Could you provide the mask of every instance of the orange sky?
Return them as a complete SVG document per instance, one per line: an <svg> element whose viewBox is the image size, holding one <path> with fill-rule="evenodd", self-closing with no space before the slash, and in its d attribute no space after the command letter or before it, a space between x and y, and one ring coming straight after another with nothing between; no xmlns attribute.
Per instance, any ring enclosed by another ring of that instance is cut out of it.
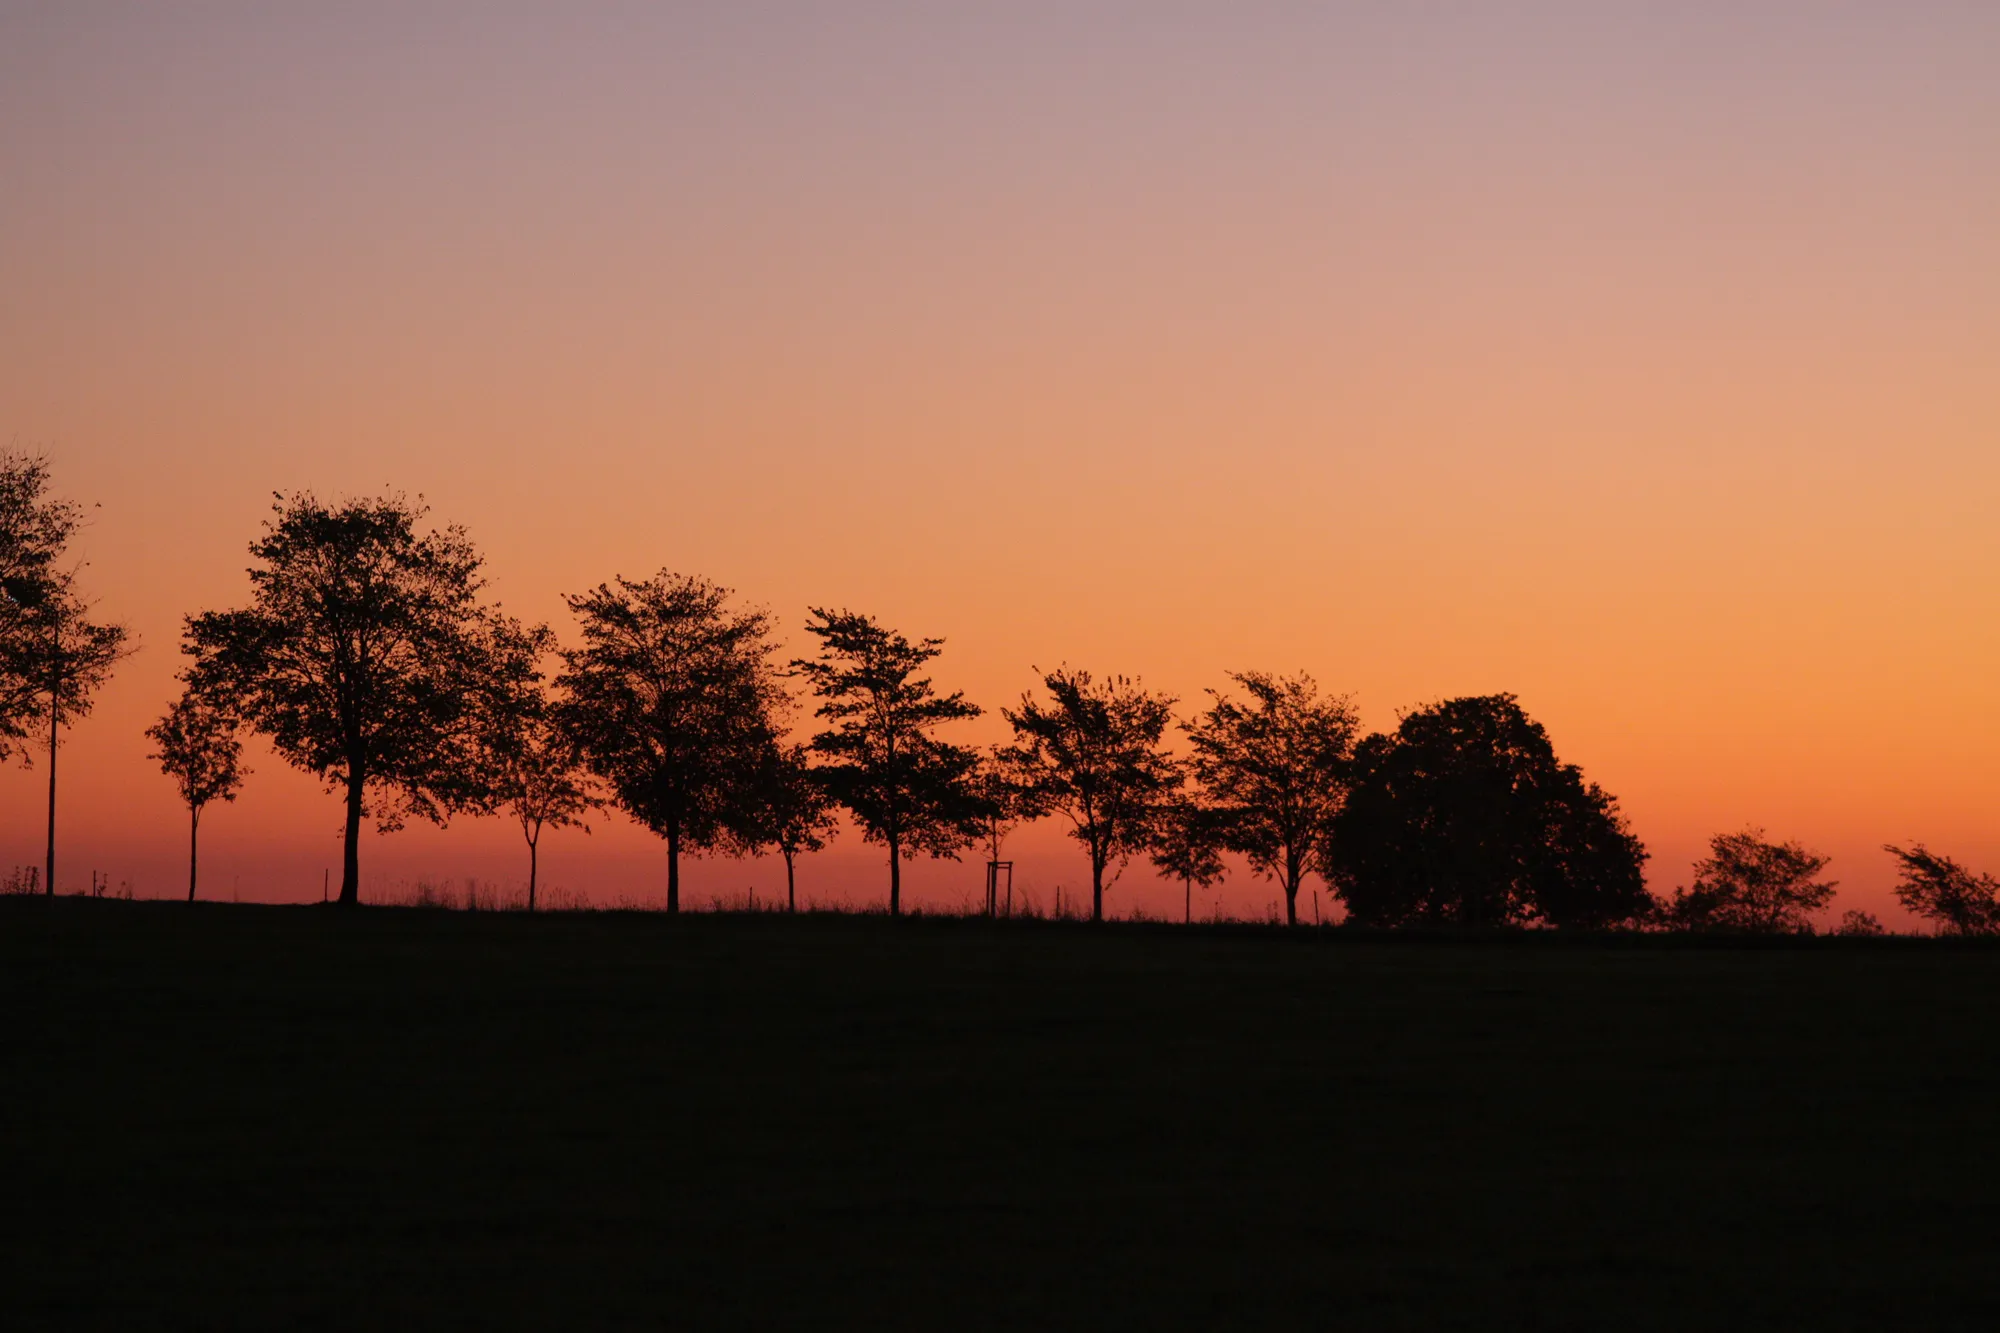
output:
<svg viewBox="0 0 2000 1333"><path fill-rule="evenodd" d="M604 6L578 16L489 6L348 6L317 16L218 6L0 6L0 441L49 451L64 492L102 507L82 543L92 588L144 643L64 754L64 887L102 869L144 894L176 891L185 818L138 734L167 702L181 614L241 602L246 549L275 489L421 492L480 541L507 606L563 627L561 593L664 566L713 577L772 607L798 647L807 604L843 604L950 642L938 676L996 708L1058 662L1138 675L1193 702L1228 669L1309 670L1385 727L1400 707L1458 693L1515 690L1568 757L1619 796L1670 889L1710 833L1752 822L1834 853L1845 905L1891 913L1883 841L1914 839L1998 871L2000 456L2000 11L1985 3L1646 5L1396 6L885 6ZM336 802L266 755L242 800L204 822L209 892L311 897L336 854ZM514 831L491 820L368 841L363 886L523 875ZM544 874L604 901L660 897L663 855L615 816L589 838L551 834ZM0 866L39 861L40 769L0 773ZM878 858L851 838L805 872L813 893L875 896ZM1083 859L1046 829L1020 835L1023 886L1087 883ZM782 884L775 867L708 863L690 874L693 898ZM956 904L977 890L974 867L917 871L916 899ZM1241 876L1221 896L1229 911L1260 914L1276 892ZM1167 905L1134 871L1113 906Z"/></svg>

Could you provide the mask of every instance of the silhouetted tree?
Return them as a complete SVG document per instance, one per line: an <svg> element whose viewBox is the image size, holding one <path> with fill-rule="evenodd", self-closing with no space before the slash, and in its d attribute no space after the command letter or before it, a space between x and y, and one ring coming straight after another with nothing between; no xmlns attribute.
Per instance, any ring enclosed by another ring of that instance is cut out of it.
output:
<svg viewBox="0 0 2000 1333"><path fill-rule="evenodd" d="M668 913L680 910L680 855L717 850L755 833L758 765L774 734L772 716L782 697L770 664L769 619L763 610L731 608L732 591L703 579L664 571L640 583L621 578L566 600L584 633L582 646L565 652L567 667L556 683L566 695L562 716L591 768L604 780L619 805L668 844Z"/></svg>
<svg viewBox="0 0 2000 1333"><path fill-rule="evenodd" d="M1912 913L1935 923L1942 933L1967 936L2000 933L2000 881L1989 875L1974 873L1948 857L1931 853L1920 843L1907 850L1889 844L1884 848L1898 860L1900 876L1895 892L1902 905Z"/></svg>
<svg viewBox="0 0 2000 1333"><path fill-rule="evenodd" d="M506 651L496 654L499 680L480 724L480 768L488 806L511 815L520 827L529 852L530 866L526 909L532 913L537 907L539 838L546 829L572 827L590 833L582 817L596 804L576 741L558 721L547 693L540 662L553 648L553 637L546 627L538 626L511 636Z"/></svg>
<svg viewBox="0 0 2000 1333"><path fill-rule="evenodd" d="M1861 910L1851 909L1844 913L1834 933L1846 937L1878 937L1888 934L1882 924L1873 914Z"/></svg>
<svg viewBox="0 0 2000 1333"><path fill-rule="evenodd" d="M76 571L59 569L57 564L83 516L79 505L48 495L49 474L46 459L11 452L0 456L0 761L19 753L26 762L28 733L37 718L46 724L49 758L45 893L55 893L56 754L61 726L89 713L95 693L117 661L130 652L124 626L93 622L76 586Z"/></svg>
<svg viewBox="0 0 2000 1333"><path fill-rule="evenodd" d="M74 571L53 575L43 588L38 601L27 609L21 628L24 646L19 660L23 669L40 683L40 704L47 729L48 761L47 837L44 870L46 894L54 895L56 883L57 754L62 726L73 724L91 711L97 690L108 680L114 665L133 651L125 625L94 621L89 617L90 605L76 592Z"/></svg>
<svg viewBox="0 0 2000 1333"><path fill-rule="evenodd" d="M1150 848L1150 859L1161 872L1184 884L1184 922L1191 922L1191 895L1193 886L1209 887L1220 880L1224 872L1224 830L1220 812L1203 802L1183 796L1166 803L1159 812Z"/></svg>
<svg viewBox="0 0 2000 1333"><path fill-rule="evenodd" d="M278 497L262 537L252 544L251 603L247 608L189 617L183 650L195 658L189 677L195 688L230 703L251 728L266 736L284 759L344 793L342 906L358 904L358 845L362 817L371 813L385 833L413 815L437 823L479 803L478 722L493 691L505 640L519 630L479 602L481 560L461 527L419 532L428 510L399 496L352 500L333 507L303 493Z"/></svg>
<svg viewBox="0 0 2000 1333"><path fill-rule="evenodd" d="M1709 856L1695 864L1693 885L1677 889L1664 914L1669 923L1689 930L1755 933L1812 933L1809 914L1824 907L1833 897L1837 882L1817 879L1831 858L1807 849L1797 842L1773 843L1766 840L1762 829L1751 828L1738 833L1714 836Z"/></svg>
<svg viewBox="0 0 2000 1333"><path fill-rule="evenodd" d="M1645 919L1655 906L1643 882L1644 847L1628 831L1613 799L1572 766L1559 763L1543 729L1527 717L1511 694L1453 699L1404 714L1395 733L1370 735L1357 746L1347 798L1334 818L1324 854L1331 883L1355 922L1381 926L1426 923L1489 927L1538 921L1559 927L1600 928Z"/></svg>
<svg viewBox="0 0 2000 1333"><path fill-rule="evenodd" d="M980 754L971 782L979 826L979 840L985 849L989 862L1001 860L1006 839L1020 824L1038 818L1046 812L1031 775L1024 766L1020 752L1010 747L993 745Z"/></svg>
<svg viewBox="0 0 2000 1333"><path fill-rule="evenodd" d="M978 716L981 710L957 692L939 696L929 678L915 674L941 652L943 639L911 640L859 613L812 608L806 629L820 641L818 658L793 661L821 702L815 714L832 725L812 738L811 748L823 761L818 771L832 796L852 814L866 841L887 846L890 874L889 912L900 914L900 860L914 851L953 858L979 836L979 817L971 782L979 759L974 750L938 739L933 733L940 725Z"/></svg>
<svg viewBox="0 0 2000 1333"><path fill-rule="evenodd" d="M1160 745L1171 718L1172 697L1149 693L1137 682L1121 676L1096 681L1088 671L1059 668L1042 677L1050 700L1045 704L1024 693L1018 708L1002 711L1012 728L1033 790L1045 807L1070 819L1073 837L1085 847L1091 867L1094 922L1101 921L1106 868L1150 847L1161 810L1183 780L1179 767Z"/></svg>
<svg viewBox="0 0 2000 1333"><path fill-rule="evenodd" d="M1306 674L1288 678L1257 672L1232 673L1230 677L1250 695L1247 705L1213 690L1211 709L1185 728L1194 746L1194 772L1207 792L1218 827L1229 849L1246 855L1254 872L1275 878L1284 892L1288 925L1297 925L1297 897L1305 874L1321 869L1319 851L1344 797L1359 717L1347 697L1320 697L1315 682Z"/></svg>
<svg viewBox="0 0 2000 1333"><path fill-rule="evenodd" d="M798 856L823 849L839 829L834 802L820 777L809 764L807 746L774 742L765 750L758 774L759 812L755 845L775 848L784 860L787 879L787 911L796 912L795 870Z"/></svg>
<svg viewBox="0 0 2000 1333"><path fill-rule="evenodd" d="M66 593L66 578L56 566L83 516L77 504L48 495L49 473L46 459L18 453L0 454L0 762L29 752L26 743L36 720L44 716L42 701L47 684L45 655L47 632L43 608Z"/></svg>
<svg viewBox="0 0 2000 1333"><path fill-rule="evenodd" d="M981 753L970 783L979 831L978 841L983 845L989 867L1001 863L1006 839L1019 825L1042 816L1046 811L1018 750L995 744ZM1001 910L998 904L988 901L989 912ZM997 885L989 878L989 892Z"/></svg>
<svg viewBox="0 0 2000 1333"><path fill-rule="evenodd" d="M165 715L145 732L157 747L150 755L173 780L190 811L189 902L196 900L199 822L205 806L218 799L232 803L248 769L242 768L238 718L226 704L194 690L185 690Z"/></svg>

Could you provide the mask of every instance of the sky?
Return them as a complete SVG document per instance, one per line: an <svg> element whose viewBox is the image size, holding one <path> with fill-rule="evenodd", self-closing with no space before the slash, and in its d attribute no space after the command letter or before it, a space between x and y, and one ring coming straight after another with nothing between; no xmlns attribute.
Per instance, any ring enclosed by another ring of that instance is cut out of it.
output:
<svg viewBox="0 0 2000 1333"><path fill-rule="evenodd" d="M411 493L472 533L503 605L569 634L563 594L664 568L710 577L771 610L797 653L808 605L848 606L947 644L936 677L994 711L1059 663L1140 677L1193 709L1234 670L1307 671L1383 729L1404 709L1453 695L1510 691L1628 815L1668 892L1714 833L1755 825L1830 853L1845 907L1899 921L1884 842L1918 842L2000 872L2000 534L2000 8L1984 0L1293 4L1221 3L140 5L0 2L0 445L47 453L60 491L92 507L77 549L102 613L130 624L141 644L61 753L61 887L99 871L143 897L184 892L186 815L140 734L171 698L182 616L245 602L247 551L278 492ZM315 899L338 856L339 802L259 748L245 792L203 819L204 891L251 900ZM434 881L522 882L519 832L492 818L364 840L364 898ZM664 850L613 814L544 842L543 881L601 904L663 899ZM46 768L0 772L0 868L40 862ZM1015 836L1021 888L1041 902L1089 883L1082 852L1044 825ZM852 835L801 870L808 899L875 902L886 872ZM690 901L780 890L780 864L702 861L687 870ZM919 906L969 903L982 873L971 861L914 866L905 890ZM1135 867L1111 891L1111 911L1178 911L1181 896ZM1261 917L1278 892L1241 872L1195 909ZM997 710L959 738L999 739Z"/></svg>

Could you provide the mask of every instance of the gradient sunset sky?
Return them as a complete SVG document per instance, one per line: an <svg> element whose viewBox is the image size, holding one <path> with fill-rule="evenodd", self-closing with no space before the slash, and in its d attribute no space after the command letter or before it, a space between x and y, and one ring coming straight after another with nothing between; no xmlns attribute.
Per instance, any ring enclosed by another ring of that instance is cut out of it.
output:
<svg viewBox="0 0 2000 1333"><path fill-rule="evenodd" d="M2000 7L1991 0L1292 4L117 4L0 2L0 442L50 455L61 491L98 508L81 544L91 589L143 642L63 753L63 887L95 870L163 896L182 884L186 816L139 734L170 698L181 616L244 601L246 553L276 490L419 493L481 543L507 608L568 631L560 594L664 567L711 577L772 608L797 652L808 604L846 605L949 642L937 678L995 709L1058 663L1137 675L1193 704L1230 669L1308 670L1385 728L1400 708L1456 694L1514 690L1568 758L1619 796L1669 890L1711 834L1753 823L1833 853L1840 902L1897 920L1882 842L1913 840L2000 872ZM337 801L257 747L249 789L203 821L206 895L313 899L337 858ZM363 897L421 878L524 878L513 825L470 820L365 841ZM544 878L607 902L664 895L660 845L616 815L544 843ZM0 774L0 867L39 862L43 768ZM877 900L881 857L850 835L801 874L808 896ZM1024 889L1088 883L1083 857L1048 824L1017 838ZM782 865L707 861L689 869L690 897L782 889ZM978 889L973 863L916 866L914 901L957 905ZM1135 868L1110 895L1114 912L1179 903ZM1221 896L1228 911L1260 915L1277 891L1241 873ZM961 738L998 738L997 712Z"/></svg>

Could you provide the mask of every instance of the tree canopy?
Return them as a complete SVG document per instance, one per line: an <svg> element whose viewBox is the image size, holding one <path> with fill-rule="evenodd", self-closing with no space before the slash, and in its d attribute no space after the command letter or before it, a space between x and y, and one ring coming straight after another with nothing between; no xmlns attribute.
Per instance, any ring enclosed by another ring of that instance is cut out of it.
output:
<svg viewBox="0 0 2000 1333"><path fill-rule="evenodd" d="M1212 807L1183 793L1168 801L1159 811L1148 853L1155 868L1171 879L1182 883L1184 890L1184 921L1191 921L1192 888L1198 885L1207 888L1220 880L1225 870L1223 817Z"/></svg>
<svg viewBox="0 0 2000 1333"><path fill-rule="evenodd" d="M561 716L591 769L605 782L617 804L667 843L669 913L680 908L680 858L684 852L713 851L755 833L758 766L772 741L780 691L771 666L770 618L763 610L735 608L732 591L698 577L664 571L642 582L622 578L567 599L582 634L582 645L564 652L566 667L555 683L564 696Z"/></svg>
<svg viewBox="0 0 2000 1333"><path fill-rule="evenodd" d="M540 837L547 828L574 828L590 831L583 817L596 803L575 739L560 724L548 695L540 662L553 648L553 637L545 627L538 626L514 637L497 656L496 682L479 722L479 770L485 805L516 820L529 852L527 910L536 910Z"/></svg>
<svg viewBox="0 0 2000 1333"><path fill-rule="evenodd" d="M1949 857L1931 852L1920 842L1907 850L1890 844L1884 847L1899 863L1899 880L1894 890L1899 901L1910 912L1933 923L1942 933L1966 936L2000 933L2000 881L1987 874L1976 874Z"/></svg>
<svg viewBox="0 0 2000 1333"><path fill-rule="evenodd" d="M190 838L188 901L195 901L197 886L197 847L201 813L214 800L233 801L248 771L241 764L240 722L231 706L211 696L189 688L146 733L157 747L149 756L159 763L163 772L173 780L190 813Z"/></svg>
<svg viewBox="0 0 2000 1333"><path fill-rule="evenodd" d="M1019 826L1047 813L1031 773L1024 767L1021 754L1011 747L993 744L981 753L971 783L979 829L979 839L990 863L1000 861L1007 838Z"/></svg>
<svg viewBox="0 0 2000 1333"><path fill-rule="evenodd" d="M387 831L411 815L437 822L480 801L477 723L508 643L526 632L481 602L481 561L462 527L420 530L429 511L398 496L357 499L333 505L303 493L278 497L263 536L252 544L251 599L247 607L188 618L183 649L194 658L189 680L202 692L224 699L289 762L345 794L341 904L359 902L359 825L368 813Z"/></svg>
<svg viewBox="0 0 2000 1333"><path fill-rule="evenodd" d="M758 773L757 825L753 837L747 840L752 849L768 847L777 850L785 864L787 887L787 910L796 912L796 862L802 854L822 850L837 832L839 825L833 800L823 780L810 764L810 751L805 745L781 743L774 738L763 754Z"/></svg>
<svg viewBox="0 0 2000 1333"><path fill-rule="evenodd" d="M83 517L81 506L49 494L49 461L30 454L0 453L0 762L29 755L25 741L43 715L40 701L48 681L46 654L49 614L69 589L58 563Z"/></svg>
<svg viewBox="0 0 2000 1333"><path fill-rule="evenodd" d="M115 665L134 650L128 629L121 624L92 619L90 604L76 591L76 570L53 573L41 588L38 598L14 629L19 639L14 658L29 687L25 697L40 708L40 724L45 730L48 760L47 832L44 870L46 890L51 896L56 890L57 749L61 743L61 730L92 712L98 691L107 682Z"/></svg>
<svg viewBox="0 0 2000 1333"><path fill-rule="evenodd" d="M1297 925L1297 897L1305 874L1322 869L1320 852L1333 817L1344 798L1359 718L1350 700L1340 696L1322 697L1310 675L1283 677L1252 671L1229 676L1249 696L1247 703L1213 690L1211 707L1186 729L1194 748L1194 772L1211 802L1213 823L1228 849L1245 854L1253 870L1277 880L1284 893L1288 923Z"/></svg>
<svg viewBox="0 0 2000 1333"><path fill-rule="evenodd" d="M204 808L240 788L242 731L263 734L279 755L345 796L341 903L359 900L359 824L372 814L380 831L467 811L511 814L529 847L528 906L536 905L539 835L612 802L667 842L667 910L679 910L682 853L782 854L794 906L797 857L826 846L847 811L867 841L888 848L890 913L900 913L902 862L919 853L951 858L978 842L994 862L1017 824L1059 812L1090 861L1093 920L1129 858L1142 854L1186 891L1219 880L1232 855L1279 884L1293 926L1305 878L1319 873L1356 924L1597 929L1648 924L1699 930L1810 931L1835 892L1823 855L1750 829L1715 837L1688 884L1663 903L1645 888L1646 853L1611 794L1556 756L1547 734L1510 693L1455 698L1404 712L1394 730L1361 738L1352 700L1322 693L1310 674L1233 671L1199 714L1179 724L1192 753L1177 759L1163 744L1175 701L1126 678L1058 668L1004 714L1014 738L980 751L945 738L944 729L983 710L925 674L944 641L908 637L850 609L808 608L816 654L776 667L771 616L705 579L665 571L639 582L620 577L567 599L581 642L569 649L486 601L481 559L462 527L433 525L426 505L395 494L335 502L280 492L251 551L248 605L186 617L181 697L145 732L190 811L189 897L196 895L196 841ZM52 492L49 462L37 455L0 451L0 761L49 751L48 845L41 887L55 893L57 761L67 725L83 718L134 640L125 625L97 618L66 555L86 511ZM2000 881L1926 848L1893 846L1901 904L1946 935L2000 935ZM822 728L803 745L791 741L794 674L809 687ZM1842 933L1880 933L1881 922L1853 910ZM559 654L563 667L552 683L542 664Z"/></svg>
<svg viewBox="0 0 2000 1333"><path fill-rule="evenodd" d="M820 642L817 657L792 662L820 702L815 715L829 724L810 743L828 792L852 814L866 841L887 847L890 873L889 914L900 914L900 860L915 851L953 858L980 835L979 809L972 783L978 763L978 752L935 735L942 725L979 716L981 710L956 691L940 695L929 677L917 674L942 651L943 639L911 640L861 613L812 607L806 630Z"/></svg>
<svg viewBox="0 0 2000 1333"><path fill-rule="evenodd" d="M1184 780L1179 767L1162 747L1163 735L1172 721L1172 697L1149 692L1137 681L1119 675L1099 680L1081 669L1059 668L1042 676L1048 702L1024 693L1018 707L1002 711L1014 731L1022 765L1040 805L1069 819L1072 836L1086 849L1092 878L1092 921L1102 921L1107 869L1150 847L1163 805Z"/></svg>
<svg viewBox="0 0 2000 1333"><path fill-rule="evenodd" d="M1665 912L1667 921L1691 930L1770 934L1811 933L1810 914L1825 907L1835 894L1836 882L1817 878L1831 859L1794 841L1769 842L1762 829L1751 828L1711 838L1710 855L1695 864L1692 885L1677 889Z"/></svg>
<svg viewBox="0 0 2000 1333"><path fill-rule="evenodd" d="M1370 735L1357 746L1347 800L1333 820L1326 851L1333 887L1353 920L1368 925L1439 924L1487 927L1534 923L1573 928L1599 928L1643 920L1654 907L1642 881L1646 851L1628 830L1613 798L1571 766L1558 762L1544 729L1528 717L1511 694L1452 699L1404 714L1395 733Z"/></svg>

